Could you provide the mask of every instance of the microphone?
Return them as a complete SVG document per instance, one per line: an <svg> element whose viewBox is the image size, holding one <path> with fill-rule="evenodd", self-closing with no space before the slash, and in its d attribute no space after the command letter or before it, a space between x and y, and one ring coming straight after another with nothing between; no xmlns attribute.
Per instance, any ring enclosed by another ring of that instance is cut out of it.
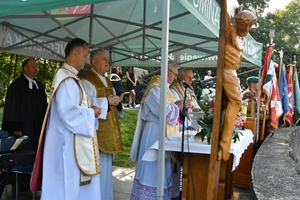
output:
<svg viewBox="0 0 300 200"><path fill-rule="evenodd" d="M188 88L192 90L194 90L192 87L183 80L181 82L184 88Z"/></svg>

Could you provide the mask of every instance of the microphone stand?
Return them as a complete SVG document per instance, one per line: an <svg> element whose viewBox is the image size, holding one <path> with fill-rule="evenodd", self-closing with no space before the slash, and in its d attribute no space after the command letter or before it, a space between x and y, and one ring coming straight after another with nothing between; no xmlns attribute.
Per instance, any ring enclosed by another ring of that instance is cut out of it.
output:
<svg viewBox="0 0 300 200"><path fill-rule="evenodd" d="M180 168L180 196L180 200L182 199L182 192L183 180L182 182L183 172L184 156L184 129L186 113L188 110L186 106L185 105L186 99L186 95L187 87L184 86L185 90L184 88L184 95L182 112L181 113L180 118L182 121L182 140L181 151Z"/></svg>

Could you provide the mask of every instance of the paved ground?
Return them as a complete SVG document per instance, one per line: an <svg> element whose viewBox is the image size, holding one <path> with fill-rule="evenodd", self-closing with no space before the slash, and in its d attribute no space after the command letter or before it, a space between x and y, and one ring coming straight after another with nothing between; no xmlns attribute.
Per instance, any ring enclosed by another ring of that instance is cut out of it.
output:
<svg viewBox="0 0 300 200"><path fill-rule="evenodd" d="M135 170L134 168L130 168L114 167L113 170L113 192L114 200L129 200L130 198L130 192L131 192L133 177L134 179ZM1 200L12 200L16 199L14 194L12 192L11 185L8 185L6 190L3 194ZM238 188L234 188L235 191L240 192L241 196L241 200L251 200L250 195L249 189ZM31 194L30 194L26 196L21 196L17 199L22 200L29 200L33 199ZM40 199L40 192L37 192L36 196L35 194L35 199L38 200Z"/></svg>

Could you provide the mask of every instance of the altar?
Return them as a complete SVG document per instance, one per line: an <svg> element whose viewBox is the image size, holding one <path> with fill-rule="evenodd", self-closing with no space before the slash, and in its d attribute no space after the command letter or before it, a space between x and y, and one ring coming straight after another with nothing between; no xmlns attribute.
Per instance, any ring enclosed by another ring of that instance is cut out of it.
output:
<svg viewBox="0 0 300 200"><path fill-rule="evenodd" d="M208 174L208 170L210 155L211 145L207 144L207 141L195 140L193 136L196 134L196 131L185 131L184 150L183 182L182 197L189 200L206 199L206 193ZM243 130L240 136L240 140L235 143L232 142L230 149L231 155L228 161L222 161L219 174L218 195L218 199L222 200L232 197L232 172L239 164L242 154L253 141L253 133L249 130ZM165 138L165 156L168 157L172 156L175 152L181 152L182 137L182 133L180 132ZM150 161L156 160L158 156L158 140L144 153L143 160Z"/></svg>

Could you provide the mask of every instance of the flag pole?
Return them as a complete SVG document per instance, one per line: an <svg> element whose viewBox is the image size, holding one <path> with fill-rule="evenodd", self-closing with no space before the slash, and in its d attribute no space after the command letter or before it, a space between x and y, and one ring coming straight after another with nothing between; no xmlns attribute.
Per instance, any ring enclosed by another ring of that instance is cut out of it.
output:
<svg viewBox="0 0 300 200"><path fill-rule="evenodd" d="M281 47L280 54L280 58L279 73L278 79L279 81L278 82L280 83L281 74L282 70L283 62L283 47Z"/></svg>
<svg viewBox="0 0 300 200"><path fill-rule="evenodd" d="M270 39L269 54L267 62L267 68L269 67L273 52L273 39L275 36L275 31L274 29L270 29L269 34ZM264 110L262 122L262 127L260 137L260 141L263 141L265 136L265 130L266 114L266 110ZM264 96L263 100L264 104L266 102L265 95ZM267 105L264 106L268 106L268 110L269 108L269 106ZM263 82L262 85L264 84Z"/></svg>

